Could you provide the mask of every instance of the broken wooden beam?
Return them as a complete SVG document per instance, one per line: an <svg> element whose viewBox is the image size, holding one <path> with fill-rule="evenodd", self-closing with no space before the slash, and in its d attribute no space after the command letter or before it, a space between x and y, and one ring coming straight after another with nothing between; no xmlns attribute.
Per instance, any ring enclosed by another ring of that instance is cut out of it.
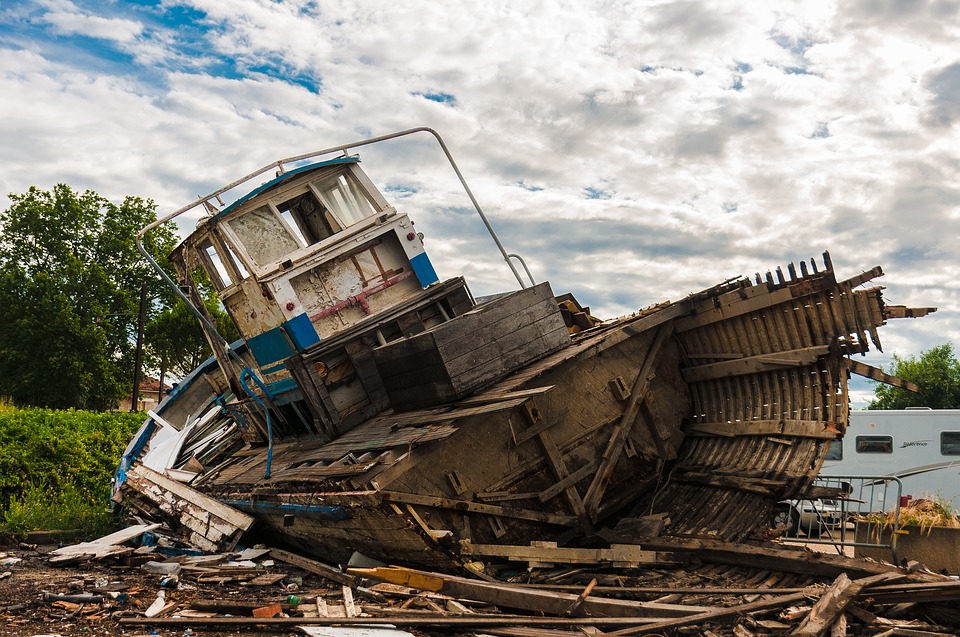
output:
<svg viewBox="0 0 960 637"><path fill-rule="evenodd" d="M357 587L360 583L359 578L343 572L336 568L283 549L274 548L270 548L270 556L281 561L298 567L302 569L344 586Z"/></svg>
<svg viewBox="0 0 960 637"><path fill-rule="evenodd" d="M504 507L448 498L393 491L383 491L378 495L386 502L393 502L485 514L494 516L520 519L563 526L577 526L578 520L575 516L560 515L534 510Z"/></svg>
<svg viewBox="0 0 960 637"><path fill-rule="evenodd" d="M862 577L888 572L907 573L902 569L893 565L873 562L837 555L793 549L779 548L773 543L761 546L741 544L716 540L667 538L659 537L646 539L643 547L653 550L672 552L675 558L685 554L694 559L710 562L830 577L835 577L844 572L851 576ZM944 577L935 574L911 573L903 575L912 581L941 581Z"/></svg>
<svg viewBox="0 0 960 637"><path fill-rule="evenodd" d="M398 567L348 569L351 574L427 591L446 594L454 597L486 602L503 607L555 615L562 615L578 601L578 595L535 589L528 589L504 583L494 583ZM579 604L578 611L588 615L615 617L677 617L713 610L707 607L609 599L588 596Z"/></svg>
<svg viewBox="0 0 960 637"><path fill-rule="evenodd" d="M539 543L530 546L508 545L474 544L464 541L459 552L463 555L490 557L500 557L511 561L532 562L543 564L572 564L611 565L617 567L637 567L641 565L667 565L676 563L669 554L646 550L637 545L627 544L614 544L609 548L598 549L557 547L556 543Z"/></svg>
<svg viewBox="0 0 960 637"><path fill-rule="evenodd" d="M119 620L120 625L142 625L176 627L205 626L224 627L239 627L259 625L270 626L292 626L303 625L326 626L380 626L411 627L426 626L460 628L510 626L549 626L560 627L601 626L616 627L652 624L659 619L640 617L550 617L510 615L473 617L442 615L412 617L407 615L372 617L276 617L268 618L246 617L186 617L158 618L126 617Z"/></svg>
<svg viewBox="0 0 960 637"><path fill-rule="evenodd" d="M583 499L584 505L592 520L596 520L602 497L613 475L615 467L641 410L641 406L644 401L657 364L660 359L664 344L673 333L673 323L667 323L659 326L639 372L636 377L620 419L613 431L603 453L601 464L589 486ZM653 421L643 418L660 458L665 458L667 454L662 440Z"/></svg>
<svg viewBox="0 0 960 637"><path fill-rule="evenodd" d="M849 604L853 602L863 589L877 583L901 577L898 573L883 573L852 581L845 573L841 573L820 597L798 627L791 631L791 637L819 637L825 633L842 613Z"/></svg>
<svg viewBox="0 0 960 637"><path fill-rule="evenodd" d="M105 557L132 553L134 549L130 547L121 546L123 543L139 537L144 533L154 530L163 525L159 523L133 525L92 541L61 547L51 552L52 557L48 560L54 564L64 565L88 559L97 559Z"/></svg>
<svg viewBox="0 0 960 637"><path fill-rule="evenodd" d="M747 613L781 607L806 599L806 593L801 592L768 599L761 600L721 609L716 609L699 614L665 620L636 627L619 630L607 634L610 636L625 637L633 635L641 635L657 633L664 633L668 630L717 622L725 622Z"/></svg>
<svg viewBox="0 0 960 637"><path fill-rule="evenodd" d="M819 345L798 349L781 351L774 354L766 354L691 367L681 369L682 376L688 383L701 382L714 379L723 378L813 364L821 357L827 355L831 347L827 345Z"/></svg>
<svg viewBox="0 0 960 637"><path fill-rule="evenodd" d="M881 369L852 359L846 359L846 363L848 370L852 373L915 393L922 393L920 386L911 381L905 380L893 375L888 374Z"/></svg>

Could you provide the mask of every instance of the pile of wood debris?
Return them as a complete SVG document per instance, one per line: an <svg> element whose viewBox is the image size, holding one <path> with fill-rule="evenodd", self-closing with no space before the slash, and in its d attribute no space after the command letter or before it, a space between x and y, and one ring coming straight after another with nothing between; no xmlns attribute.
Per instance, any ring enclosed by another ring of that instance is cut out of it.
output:
<svg viewBox="0 0 960 637"><path fill-rule="evenodd" d="M361 562L340 569L286 550L265 546L208 554L178 543L156 524L134 526L96 541L43 550L27 545L4 554L0 594L0 631L7 635L184 634L227 635L256 631L319 635L485 634L530 637L561 637L575 635L796 635L896 635L911 636L954 635L960 623L960 582L913 565L902 567L770 544L759 546L695 540L657 539L643 546L615 544L605 548L569 549L543 543L504 548L502 561L467 562L460 576Z"/></svg>

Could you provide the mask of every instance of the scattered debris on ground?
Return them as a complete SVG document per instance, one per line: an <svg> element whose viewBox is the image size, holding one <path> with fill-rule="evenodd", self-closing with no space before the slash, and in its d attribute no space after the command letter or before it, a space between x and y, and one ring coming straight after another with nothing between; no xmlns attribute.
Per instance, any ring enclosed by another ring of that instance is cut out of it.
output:
<svg viewBox="0 0 960 637"><path fill-rule="evenodd" d="M496 548L504 555L492 559L481 546L471 550L485 561L468 562L460 575L415 570L358 559L343 569L280 548L261 546L209 554L177 541L156 525L139 525L90 542L60 547L24 544L8 547L0 555L0 633L16 637L102 635L235 635L256 632L296 635L484 634L535 637L598 635L818 636L869 635L929 637L955 634L960 622L960 581L924 570L917 563L903 567L768 544L763 547L701 540L652 539L646 546L614 545L599 549L567 549L548 543Z"/></svg>

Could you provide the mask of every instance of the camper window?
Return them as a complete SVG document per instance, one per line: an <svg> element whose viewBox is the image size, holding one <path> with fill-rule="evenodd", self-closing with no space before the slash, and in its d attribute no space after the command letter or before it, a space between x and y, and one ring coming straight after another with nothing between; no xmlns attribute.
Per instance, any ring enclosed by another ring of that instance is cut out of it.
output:
<svg viewBox="0 0 960 637"><path fill-rule="evenodd" d="M855 440L857 453L893 453L893 440L891 436L857 436Z"/></svg>
<svg viewBox="0 0 960 637"><path fill-rule="evenodd" d="M951 432L945 431L941 433L941 455L960 455L960 432Z"/></svg>
<svg viewBox="0 0 960 637"><path fill-rule="evenodd" d="M837 439L830 442L830 444L825 459L837 461L843 459L843 447L842 440Z"/></svg>

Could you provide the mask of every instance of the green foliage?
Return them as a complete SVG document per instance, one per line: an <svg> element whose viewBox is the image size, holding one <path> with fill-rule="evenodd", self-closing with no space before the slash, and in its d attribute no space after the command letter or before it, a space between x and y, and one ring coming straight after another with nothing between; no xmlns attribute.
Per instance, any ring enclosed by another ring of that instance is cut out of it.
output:
<svg viewBox="0 0 960 637"><path fill-rule="evenodd" d="M142 423L142 415L126 412L110 412L56 411L45 409L17 409L6 407L0 410L0 510L21 511L26 503L38 498L40 493L47 493L49 502L61 493L95 502L99 508L106 508L113 472L127 443Z"/></svg>
<svg viewBox="0 0 960 637"><path fill-rule="evenodd" d="M0 214L0 394L19 404L57 408L107 409L114 407L132 384L140 284L148 283L150 298L161 299L162 283L133 243L138 230L156 219L154 202L129 196L118 206L90 191L79 193L60 183L50 192L32 188L24 194L10 196L12 206ZM170 229L162 226L148 236L144 246L156 258L167 254L176 242ZM162 300L149 308L151 316L167 307Z"/></svg>
<svg viewBox="0 0 960 637"><path fill-rule="evenodd" d="M875 389L875 399L868 405L868 409L904 409L908 407L927 407L935 409L949 409L960 408L960 366L951 344L947 343L921 353L919 358L911 356L904 359L894 354L894 361L887 373L919 385L924 393L916 394L890 385L878 384Z"/></svg>
<svg viewBox="0 0 960 637"><path fill-rule="evenodd" d="M153 358L154 366L184 377L212 354L199 322L183 302L177 299L172 306L155 316L146 326L145 339L149 346L149 353ZM206 309L221 336L229 342L239 339L239 334L232 320L218 301L212 287L206 277L202 276L196 283L199 290L203 293Z"/></svg>
<svg viewBox="0 0 960 637"><path fill-rule="evenodd" d="M28 486L26 490L12 499L8 507L3 513L3 526L5 530L17 533L24 533L35 530L80 530L85 537L99 537L114 531L118 523L117 515L108 508L109 489L94 492L82 491L69 484L60 491L47 487Z"/></svg>

